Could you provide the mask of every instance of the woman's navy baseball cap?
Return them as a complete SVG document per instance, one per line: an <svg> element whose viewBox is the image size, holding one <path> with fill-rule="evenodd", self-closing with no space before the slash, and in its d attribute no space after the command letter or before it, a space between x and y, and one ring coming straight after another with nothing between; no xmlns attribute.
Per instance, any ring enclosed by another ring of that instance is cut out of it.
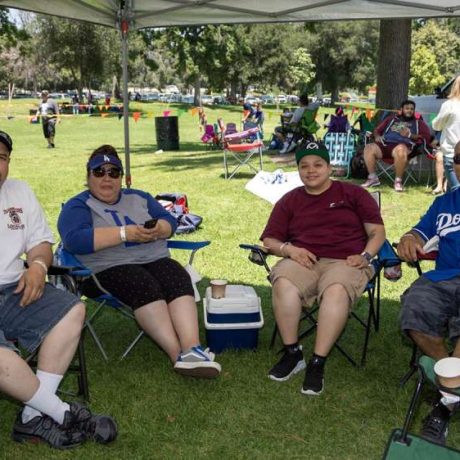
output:
<svg viewBox="0 0 460 460"><path fill-rule="evenodd" d="M87 164L87 170L93 170L98 168L106 164L110 164L118 168L123 171L122 163L120 159L112 155L103 154L99 154L90 159Z"/></svg>

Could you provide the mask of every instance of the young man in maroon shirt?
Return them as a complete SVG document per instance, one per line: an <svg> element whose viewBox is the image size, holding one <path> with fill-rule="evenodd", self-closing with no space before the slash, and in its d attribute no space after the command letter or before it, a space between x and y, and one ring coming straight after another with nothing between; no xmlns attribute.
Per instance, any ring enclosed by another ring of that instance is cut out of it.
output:
<svg viewBox="0 0 460 460"><path fill-rule="evenodd" d="M403 192L403 184L402 179L409 159L417 155L416 148L425 141L427 145L431 143L431 134L429 128L422 119L417 118L415 111L415 102L408 100L404 100L401 105L401 113L389 115L377 126L373 133L374 138L374 142L367 144L364 150L364 160L369 173L368 178L362 186L367 187L379 186L380 182L376 174L376 165L378 160L392 158L394 159L395 177L394 190L398 192Z"/></svg>
<svg viewBox="0 0 460 460"><path fill-rule="evenodd" d="M304 185L289 192L275 205L261 239L270 253L283 258L272 270L271 277L273 288L273 304L275 317L285 350L281 359L269 372L269 377L276 381L285 381L306 367L305 378L301 392L308 395L317 395L322 392L324 384L324 366L329 353L345 326L350 308L362 293L373 274L373 268L369 261L375 256L385 240L385 230L377 204L367 191L358 186L330 179L331 169L328 151L323 145L312 142L296 153L299 175ZM298 342L298 327L302 305L311 306L316 300L320 304L316 337L313 355L307 366L303 357L302 349Z"/></svg>

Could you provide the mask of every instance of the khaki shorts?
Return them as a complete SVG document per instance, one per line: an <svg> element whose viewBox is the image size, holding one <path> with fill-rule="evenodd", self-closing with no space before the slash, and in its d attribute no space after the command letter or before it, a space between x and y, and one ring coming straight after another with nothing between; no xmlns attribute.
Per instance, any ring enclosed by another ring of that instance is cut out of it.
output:
<svg viewBox="0 0 460 460"><path fill-rule="evenodd" d="M336 284L341 284L346 290L350 301L350 305L353 305L363 292L368 282L374 274L374 267L371 265L363 269L360 269L346 265L345 260L339 259L322 258L314 264L312 268L305 267L290 259L286 258L278 262L273 268L271 272L270 278L272 285L280 278L285 278L292 282L298 289L302 298L305 306L310 307L317 301L320 302L324 291L330 286Z"/></svg>

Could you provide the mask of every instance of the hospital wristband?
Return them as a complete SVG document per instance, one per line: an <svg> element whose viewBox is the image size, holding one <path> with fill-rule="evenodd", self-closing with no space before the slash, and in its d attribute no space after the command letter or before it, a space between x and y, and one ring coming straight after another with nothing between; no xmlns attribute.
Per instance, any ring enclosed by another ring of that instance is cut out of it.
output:
<svg viewBox="0 0 460 460"><path fill-rule="evenodd" d="M126 226L121 226L120 229L120 238L122 242L126 242L127 241L126 232Z"/></svg>
<svg viewBox="0 0 460 460"><path fill-rule="evenodd" d="M44 271L46 275L48 271L48 268L46 264L41 260L37 259L30 262L30 264L34 264L33 263L37 264L42 267L42 268Z"/></svg>

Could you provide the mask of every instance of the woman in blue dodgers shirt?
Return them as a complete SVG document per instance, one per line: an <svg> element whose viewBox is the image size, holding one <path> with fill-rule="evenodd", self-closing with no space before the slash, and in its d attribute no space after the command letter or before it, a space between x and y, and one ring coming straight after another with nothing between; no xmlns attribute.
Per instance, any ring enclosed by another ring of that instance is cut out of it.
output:
<svg viewBox="0 0 460 460"><path fill-rule="evenodd" d="M104 289L125 304L130 306L139 325L169 356L176 372L196 377L212 378L220 374L221 366L214 361L214 355L201 348L199 341L198 320L193 288L189 275L181 265L170 257L166 240L176 230L176 221L150 194L135 189L122 189L123 167L115 149L109 145L103 145L93 152L87 164L88 191L84 191L71 199L64 205L58 221L58 229L66 249L73 254L96 275L98 281ZM96 297L102 293L91 278L83 283L83 293L89 297ZM144 223L152 219L159 219L153 228L145 228Z"/></svg>

